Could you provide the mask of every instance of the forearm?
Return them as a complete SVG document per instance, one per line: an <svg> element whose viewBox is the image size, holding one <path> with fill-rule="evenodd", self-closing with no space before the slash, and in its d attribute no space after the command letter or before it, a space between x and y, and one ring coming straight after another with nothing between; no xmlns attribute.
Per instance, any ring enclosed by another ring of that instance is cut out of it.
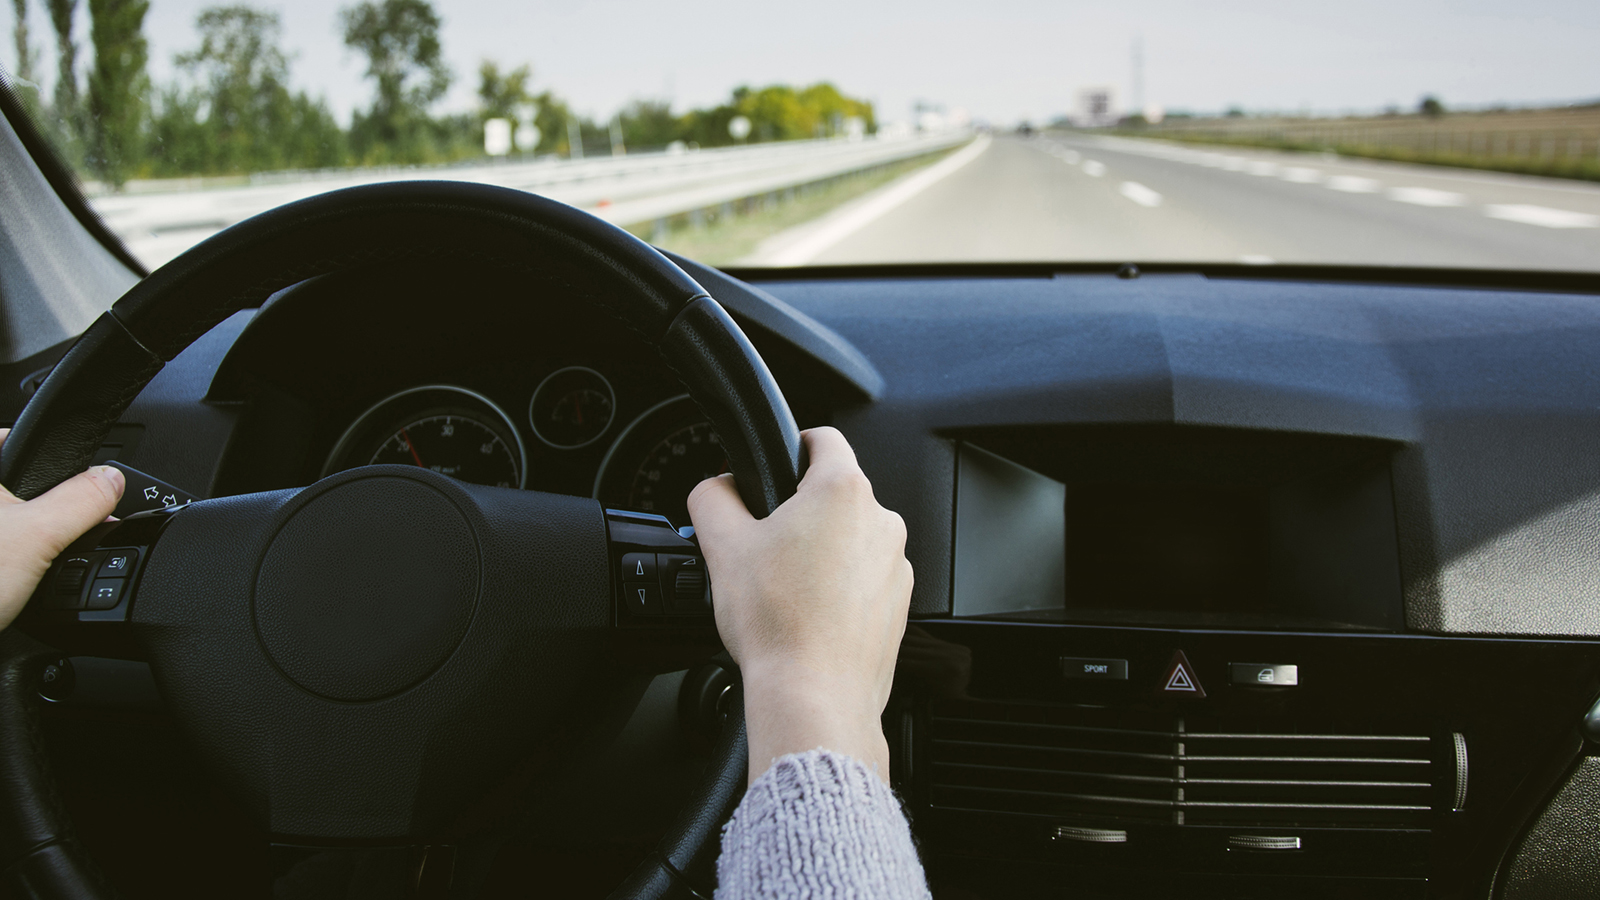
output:
<svg viewBox="0 0 1600 900"><path fill-rule="evenodd" d="M889 776L889 755L881 724L882 700L862 690L858 682L833 676L797 663L753 665L743 672L746 717L749 745L749 783L754 783L780 756L822 749L854 758L886 783Z"/></svg>

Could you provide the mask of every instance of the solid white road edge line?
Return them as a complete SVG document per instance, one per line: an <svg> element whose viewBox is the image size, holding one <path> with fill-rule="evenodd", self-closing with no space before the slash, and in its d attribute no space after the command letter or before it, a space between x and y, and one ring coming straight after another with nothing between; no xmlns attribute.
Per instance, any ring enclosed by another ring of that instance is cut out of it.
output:
<svg viewBox="0 0 1600 900"><path fill-rule="evenodd" d="M1596 215L1527 204L1492 204L1485 207L1485 214L1489 217L1549 228L1593 228L1600 227L1600 215Z"/></svg>
<svg viewBox="0 0 1600 900"><path fill-rule="evenodd" d="M983 153L991 143L990 135L982 134L964 148L943 160L892 185L870 200L854 208L787 247L773 253L764 260L764 264L778 267L803 265L852 234L901 205L932 185L952 174Z"/></svg>

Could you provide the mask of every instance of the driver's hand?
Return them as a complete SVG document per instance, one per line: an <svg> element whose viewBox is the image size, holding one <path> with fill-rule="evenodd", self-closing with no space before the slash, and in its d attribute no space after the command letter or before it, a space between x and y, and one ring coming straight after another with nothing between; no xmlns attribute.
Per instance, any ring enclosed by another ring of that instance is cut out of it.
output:
<svg viewBox="0 0 1600 900"><path fill-rule="evenodd" d="M905 629L914 573L904 554L906 531L901 516L880 506L848 443L836 429L824 427L802 433L811 463L795 495L764 520L755 520L744 505L729 474L706 480L695 488L687 504L713 580L716 627L744 678L751 782L782 755L821 748L856 757L888 779L888 750L879 721L892 685L896 654Z"/></svg>
<svg viewBox="0 0 1600 900"><path fill-rule="evenodd" d="M66 481L33 500L22 501L0 486L0 628L8 626L20 612L55 558L71 543L89 529L107 519L121 497L125 484L122 472L110 466L97 466ZM9 429L0 429L0 445L4 442Z"/></svg>

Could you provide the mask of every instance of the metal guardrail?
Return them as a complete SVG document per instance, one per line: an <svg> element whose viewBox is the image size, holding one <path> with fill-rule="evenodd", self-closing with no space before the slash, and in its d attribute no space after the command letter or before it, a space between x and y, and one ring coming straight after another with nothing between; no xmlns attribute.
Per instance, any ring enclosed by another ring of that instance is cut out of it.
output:
<svg viewBox="0 0 1600 900"><path fill-rule="evenodd" d="M534 192L579 207L621 226L638 225L771 194L957 146L972 139L969 131L952 131L892 139L802 141L671 153L667 152L575 160L505 161L469 165L262 175L247 184L194 189L193 182L176 181L177 190L157 192L149 182L130 192L92 197L90 202L112 228L146 264L156 266L213 233L271 207L340 188L376 182L419 179L457 180L493 184Z"/></svg>

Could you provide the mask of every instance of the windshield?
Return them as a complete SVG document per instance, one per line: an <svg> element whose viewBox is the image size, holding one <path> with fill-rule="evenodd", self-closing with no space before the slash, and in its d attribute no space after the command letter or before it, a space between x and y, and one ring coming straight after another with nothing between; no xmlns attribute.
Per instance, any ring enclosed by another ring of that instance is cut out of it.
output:
<svg viewBox="0 0 1600 900"><path fill-rule="evenodd" d="M281 203L356 183L417 178L475 180L538 193L590 211L659 245L711 264L753 267L945 262L1348 264L1600 271L1600 5L1588 0L1545 0L1519 4L1409 0L1336 4L1131 2L849 3L824 0L783 10L712 0L530 4L444 0L360 0L342 6L304 0L217 5L189 0L11 0L10 37L0 54L8 86L79 180L92 205L137 258L153 268L218 230Z"/></svg>

